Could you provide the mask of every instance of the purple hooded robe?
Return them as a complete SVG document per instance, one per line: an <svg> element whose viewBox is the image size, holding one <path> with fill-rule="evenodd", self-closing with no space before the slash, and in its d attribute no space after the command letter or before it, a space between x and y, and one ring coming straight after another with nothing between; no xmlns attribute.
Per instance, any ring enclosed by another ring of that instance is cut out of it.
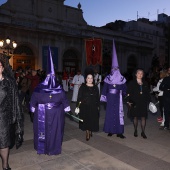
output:
<svg viewBox="0 0 170 170"><path fill-rule="evenodd" d="M33 126L34 134L34 147L38 154L44 154L53 155L60 154L64 131L64 127L65 113L66 112L70 111L70 107L64 91L57 81L55 76L53 67L52 58L49 59L52 60L48 62L50 63L48 74L45 80L36 87L32 95L30 102L30 108L31 110L34 114ZM50 53L50 58L51 56L51 51Z"/></svg>
<svg viewBox="0 0 170 170"><path fill-rule="evenodd" d="M126 80L120 73L118 68L114 68L111 72L104 80L104 86L102 90L100 101L107 102L106 112L104 126L103 130L107 133L118 134L123 134L124 132L124 115L123 108L122 95L126 95L126 83L125 85Z"/></svg>

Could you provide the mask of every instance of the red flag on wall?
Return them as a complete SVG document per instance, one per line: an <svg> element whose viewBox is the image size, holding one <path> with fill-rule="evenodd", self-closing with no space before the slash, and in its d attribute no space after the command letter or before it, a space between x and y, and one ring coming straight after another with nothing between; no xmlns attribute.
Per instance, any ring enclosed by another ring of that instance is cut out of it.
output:
<svg viewBox="0 0 170 170"><path fill-rule="evenodd" d="M91 65L89 64L95 65L97 64L102 65L102 40L100 39L88 39L86 40L85 40L86 56L87 65Z"/></svg>

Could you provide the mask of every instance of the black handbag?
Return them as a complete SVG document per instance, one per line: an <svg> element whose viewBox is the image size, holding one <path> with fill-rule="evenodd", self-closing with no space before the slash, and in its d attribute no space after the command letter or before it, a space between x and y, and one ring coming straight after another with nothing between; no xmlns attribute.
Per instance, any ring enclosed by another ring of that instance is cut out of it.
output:
<svg viewBox="0 0 170 170"><path fill-rule="evenodd" d="M19 125L16 123L13 124L11 124L10 127L10 144L9 149L11 149L15 146L13 145L16 145L16 149L18 149L22 144L24 140L23 139L23 133L20 129L19 131L17 130L21 128L16 127Z"/></svg>

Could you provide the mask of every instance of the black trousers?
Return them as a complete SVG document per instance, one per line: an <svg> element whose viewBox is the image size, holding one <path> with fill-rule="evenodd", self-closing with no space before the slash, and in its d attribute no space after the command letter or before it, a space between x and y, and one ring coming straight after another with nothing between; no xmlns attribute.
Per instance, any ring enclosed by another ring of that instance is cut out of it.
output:
<svg viewBox="0 0 170 170"><path fill-rule="evenodd" d="M161 117L163 117L163 96L158 96L159 104L159 108L161 113Z"/></svg>
<svg viewBox="0 0 170 170"><path fill-rule="evenodd" d="M164 114L165 118L164 127L170 128L169 127L169 122L170 112L170 108L165 106L164 109Z"/></svg>

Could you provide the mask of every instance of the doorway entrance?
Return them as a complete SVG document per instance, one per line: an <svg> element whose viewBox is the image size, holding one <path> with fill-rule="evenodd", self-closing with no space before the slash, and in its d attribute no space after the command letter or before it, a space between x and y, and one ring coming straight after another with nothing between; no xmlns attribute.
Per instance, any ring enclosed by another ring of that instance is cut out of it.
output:
<svg viewBox="0 0 170 170"><path fill-rule="evenodd" d="M26 68L30 68L35 69L35 58L32 50L30 50L32 49L24 45L20 45L22 46L18 46L14 51L13 62L13 69L16 70L19 68L26 69Z"/></svg>
<svg viewBox="0 0 170 170"><path fill-rule="evenodd" d="M71 50L68 50L64 53L63 58L63 71L64 69L67 73L71 73L71 72L75 74L78 68L79 64L79 62L77 54L74 50L70 49Z"/></svg>

